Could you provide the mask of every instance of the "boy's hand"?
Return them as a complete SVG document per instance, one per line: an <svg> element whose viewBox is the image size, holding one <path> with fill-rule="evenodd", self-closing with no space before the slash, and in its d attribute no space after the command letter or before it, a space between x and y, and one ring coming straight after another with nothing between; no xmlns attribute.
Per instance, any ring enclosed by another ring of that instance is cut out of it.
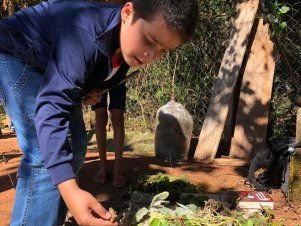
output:
<svg viewBox="0 0 301 226"><path fill-rule="evenodd" d="M59 190L69 210L79 225L90 226L117 226L117 223L110 223L111 214L105 209L99 203L91 194L79 188L75 180L76 179L71 179L62 183L58 185Z"/></svg>
<svg viewBox="0 0 301 226"><path fill-rule="evenodd" d="M94 105L99 102L101 101L102 95L102 94L101 90L96 90L92 91L84 97L83 98L83 104L86 105Z"/></svg>

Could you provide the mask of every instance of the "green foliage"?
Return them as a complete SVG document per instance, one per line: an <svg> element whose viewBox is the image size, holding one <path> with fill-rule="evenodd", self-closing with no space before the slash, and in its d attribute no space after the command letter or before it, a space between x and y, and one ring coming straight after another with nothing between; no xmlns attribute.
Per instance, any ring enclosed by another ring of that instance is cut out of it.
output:
<svg viewBox="0 0 301 226"><path fill-rule="evenodd" d="M278 95L274 95L272 98L271 106L270 125L274 126L270 130L270 137L285 136L292 136L292 138L295 134L295 114L296 110L295 107L288 97L289 96L283 95L284 96ZM275 89L277 89L277 85L275 85ZM277 93L277 91L276 90L273 92Z"/></svg>
<svg viewBox="0 0 301 226"><path fill-rule="evenodd" d="M128 90L127 99L128 112L127 117L136 120L136 125L145 126L140 129L154 130L155 126L155 118L157 110L171 100L174 100L181 103L193 117L194 123L194 134L198 134L200 130L209 102L212 87L220 65L226 46L224 42L229 36L231 24L231 18L234 13L231 1L222 0L218 1L199 1L201 11L200 12L199 21L195 36L192 41L182 46L176 50L168 53L161 61L145 66L142 70L141 76L133 79L127 83Z"/></svg>
<svg viewBox="0 0 301 226"><path fill-rule="evenodd" d="M294 100L300 96L301 92L300 80L301 78L301 63L300 59L301 45L301 24L298 20L300 17L300 1L299 3L293 0L265 0L264 2L263 10L266 21L270 23L272 28L272 40L274 43L274 56L276 63L275 74L275 78L273 86L272 100L271 104L269 124L269 137L280 136L295 136L296 112L297 106Z"/></svg>
<svg viewBox="0 0 301 226"><path fill-rule="evenodd" d="M5 114L6 116L4 109L4 108L0 103L0 125L5 118Z"/></svg>
<svg viewBox="0 0 301 226"><path fill-rule="evenodd" d="M277 2L279 1L264 0L263 3L264 8L263 9L265 13L266 14L264 14L272 26L272 35L275 35L285 30L287 26L287 22L285 21L284 20L284 16L289 12L290 8L283 4Z"/></svg>
<svg viewBox="0 0 301 226"><path fill-rule="evenodd" d="M195 185L191 183L184 177L174 177L168 176L164 174L156 174L158 175L147 176L143 178L140 178L139 183L140 181L139 187L138 185L137 190L143 192L156 194L165 191L169 192L170 196L169 194L168 200L172 203L179 200L182 193L203 193L207 191L207 186L204 184Z"/></svg>
<svg viewBox="0 0 301 226"><path fill-rule="evenodd" d="M43 1L39 0L25 0L27 1L21 0L9 0L7 1L1 1L0 10L0 18L4 18L8 16L14 12L17 11L22 8L26 8L30 6L35 5Z"/></svg>
<svg viewBox="0 0 301 226"><path fill-rule="evenodd" d="M185 205L178 203L174 206L168 206L168 202L165 201L169 194L169 193L165 191L154 196L153 200L148 208L144 207L139 210L132 219L131 225L136 225L141 226L145 225L156 226L167 226L171 225L178 226L186 225L195 226L205 226L209 225L216 226L267 226L269 225L278 226L285 224L277 224L272 222L272 215L268 212L254 214L248 217L241 212L228 210L221 202L212 200L205 202L205 207L201 208L193 204Z"/></svg>
<svg viewBox="0 0 301 226"><path fill-rule="evenodd" d="M233 5L234 1L228 0L211 0L207 1L199 1L199 4L202 12L207 12L212 14L213 15L219 15L219 14L227 12L228 14L230 13L234 13ZM230 15L231 17L231 14Z"/></svg>
<svg viewBox="0 0 301 226"><path fill-rule="evenodd" d="M210 99L214 82L219 70L222 58L226 49L232 23L232 17L236 14L231 1L222 0L216 1L199 1L200 9L199 21L195 36L192 42L185 44L175 51L171 52L159 62L147 66L143 68L143 72L141 77L131 81L127 84L128 88L128 99L127 105L130 110L127 115L133 123L141 129L153 130L155 127L155 121L156 111L170 100L174 100L181 103L188 111L192 115L194 123L193 134L195 136L199 135L208 106ZM262 8L262 13L260 16L265 18L267 22L270 21L274 36L278 35L283 47L284 54L293 70L296 81L300 81L300 70L301 32L300 28L301 24L297 22L300 17L300 12L298 12L298 4L293 1L286 1L264 0ZM296 92L295 87L299 84L288 78L287 66L283 62L279 60L279 49L274 45L276 65L275 81L270 114L270 132L269 136L293 136L295 123L294 114L295 109L289 98L291 92Z"/></svg>
<svg viewBox="0 0 301 226"><path fill-rule="evenodd" d="M4 115L5 113L4 108L0 103L0 115Z"/></svg>

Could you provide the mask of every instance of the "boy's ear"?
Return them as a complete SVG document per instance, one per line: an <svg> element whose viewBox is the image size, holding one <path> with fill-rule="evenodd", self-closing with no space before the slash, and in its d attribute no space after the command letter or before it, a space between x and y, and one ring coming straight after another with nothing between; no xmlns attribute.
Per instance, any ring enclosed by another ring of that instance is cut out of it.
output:
<svg viewBox="0 0 301 226"><path fill-rule="evenodd" d="M131 2L127 2L124 6L121 11L121 19L123 23L130 20L131 21L133 17L134 13L134 11L133 4Z"/></svg>

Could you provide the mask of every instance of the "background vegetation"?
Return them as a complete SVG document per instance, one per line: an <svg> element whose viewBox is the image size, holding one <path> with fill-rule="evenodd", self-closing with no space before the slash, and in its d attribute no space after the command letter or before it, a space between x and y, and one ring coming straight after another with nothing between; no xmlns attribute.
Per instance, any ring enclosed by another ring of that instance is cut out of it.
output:
<svg viewBox="0 0 301 226"><path fill-rule="evenodd" d="M154 131L156 111L170 100L174 100L183 104L193 117L194 121L194 135L199 135L210 98L215 79L219 69L227 45L237 1L225 0L199 0L200 8L200 19L193 41L176 50L169 53L159 62L141 68L141 76L128 81L126 124L128 130ZM292 0L262 0L258 17L264 17L266 22L270 22L273 34L272 39L275 44L275 51L276 67L270 116L269 136L294 135L295 131L295 124L296 104L300 95L301 57L301 11L301 2ZM0 12L2 19L20 8L27 7L41 1L9 0L2 0ZM88 123L88 127L93 127L94 122L94 115L89 108L84 108L85 118Z"/></svg>
<svg viewBox="0 0 301 226"><path fill-rule="evenodd" d="M194 40L175 51L171 52L161 61L143 68L142 76L133 80L128 83L128 124L130 128L154 129L154 123L156 111L170 100L175 100L183 104L193 117L194 121L194 135L199 135L210 98L215 79L218 73L222 58L227 45L235 10L235 2L223 0L217 1L200 1L200 19ZM300 13L301 3L290 0L278 1L267 1L261 1L261 6L257 15L271 24L272 39L274 43L276 67L270 114L268 136L295 136L296 109L300 94L301 76L301 17Z"/></svg>

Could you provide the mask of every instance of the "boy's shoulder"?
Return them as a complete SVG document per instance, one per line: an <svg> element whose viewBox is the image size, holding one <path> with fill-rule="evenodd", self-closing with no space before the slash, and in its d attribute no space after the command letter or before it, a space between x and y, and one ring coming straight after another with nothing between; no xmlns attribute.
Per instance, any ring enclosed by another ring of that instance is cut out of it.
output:
<svg viewBox="0 0 301 226"><path fill-rule="evenodd" d="M117 15L116 16L120 15L121 6L114 4L107 4L96 2L91 2L79 0L74 1L74 0L61 0L59 1L52 1L48 3L49 11L50 14L53 15L65 17L69 17L67 21L77 20L77 18L84 16L86 22L91 19L95 22L99 21L100 18L107 19L112 19L112 15Z"/></svg>

